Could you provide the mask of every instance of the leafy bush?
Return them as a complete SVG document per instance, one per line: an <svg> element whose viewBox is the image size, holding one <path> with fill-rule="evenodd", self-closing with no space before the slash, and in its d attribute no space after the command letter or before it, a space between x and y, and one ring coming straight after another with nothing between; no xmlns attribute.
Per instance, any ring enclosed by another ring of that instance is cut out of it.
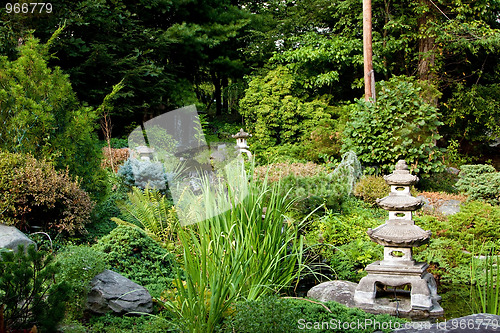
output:
<svg viewBox="0 0 500 333"><path fill-rule="evenodd" d="M20 244L17 253L5 251L0 251L0 292L0 303L3 308L3 318L5 327L0 327L0 331L5 328L9 331L19 329L30 329L35 325L44 332L55 332L58 322L64 318L64 307L69 295L69 287L65 282L59 283L53 282L59 266L53 262L53 256L47 252L36 251L33 244L26 249Z"/></svg>
<svg viewBox="0 0 500 333"><path fill-rule="evenodd" d="M56 281L63 281L67 283L71 286L70 299L66 307L67 315L69 318L80 319L85 308L88 293L90 286L90 282L95 276L103 271L106 267L106 255L87 246L69 246L59 253L56 257L56 262L60 265L56 277Z"/></svg>
<svg viewBox="0 0 500 333"><path fill-rule="evenodd" d="M354 191L354 195L360 198L364 201L372 205L376 205L376 199L386 197L390 192L390 186L386 184L385 180L380 176L367 175L361 178L355 187Z"/></svg>
<svg viewBox="0 0 500 333"><path fill-rule="evenodd" d="M85 224L88 223L93 204L86 192L80 189L78 182L72 180L68 172L57 172L52 165L44 161L38 161L30 155L8 153L0 151L0 172L3 176L0 180L0 195L2 199L0 203L1 221L6 224L15 226L19 229L25 230L34 225L58 231L65 231L71 234L78 232L85 232Z"/></svg>
<svg viewBox="0 0 500 333"><path fill-rule="evenodd" d="M256 76L249 82L249 86L240 102L240 111L245 118L247 130L253 134L252 147L257 150L262 150L272 146L287 144L294 145L308 137L312 131L319 125L331 123L331 109L326 101L319 99L308 101L301 99L300 92L295 77L290 70L283 66L278 67L260 76Z"/></svg>
<svg viewBox="0 0 500 333"><path fill-rule="evenodd" d="M379 168L384 172L391 171L398 159L405 159L410 166L413 172L426 174L430 172L438 172L444 169L441 159L442 151L434 144L440 137L436 131L442 123L438 120L439 116L438 110L426 102L425 95L435 95L439 93L426 83L422 83L412 78L401 76L396 76L387 81L381 81L378 85L377 101L375 103L358 100L356 104L350 105L351 111L350 120L345 128L343 151L352 150L358 155L361 162L365 165Z"/></svg>
<svg viewBox="0 0 500 333"><path fill-rule="evenodd" d="M373 315L356 308L350 308L335 302L311 302L306 299L285 299L272 296L253 301L240 302L236 306L236 312L231 318L227 318L222 332L302 332L308 327L313 327L308 332L373 332L381 329L367 325L366 329L356 328L345 328L344 323L374 321L381 323L391 323L393 328L404 323L404 320L387 315ZM389 329L383 329L384 332L389 332Z"/></svg>
<svg viewBox="0 0 500 333"><path fill-rule="evenodd" d="M57 67L52 69L46 65L50 57L49 44L40 45L37 39L29 36L19 48L20 53L16 60L10 61L4 56L0 56L0 124L0 148L10 152L23 153L30 153L38 159L46 159L55 165L58 170L69 168L69 175L80 177L82 187L97 197L101 192L100 182L103 176L102 171L99 167L101 153L98 146L97 135L94 133L98 116L97 110L80 105L73 90L68 76ZM62 29L58 29L51 40L55 40Z"/></svg>
<svg viewBox="0 0 500 333"><path fill-rule="evenodd" d="M483 200L491 204L500 204L500 172L496 172L495 168L490 165L462 165L459 176L460 178L456 185L458 190L467 194L471 200Z"/></svg>
<svg viewBox="0 0 500 333"><path fill-rule="evenodd" d="M108 262L112 269L139 284L147 288L153 296L159 296L163 290L167 288L175 274L172 267L173 263L173 256L169 253L157 243L142 230L136 227L120 225L107 235L102 238L92 247L93 249L107 254Z"/></svg>

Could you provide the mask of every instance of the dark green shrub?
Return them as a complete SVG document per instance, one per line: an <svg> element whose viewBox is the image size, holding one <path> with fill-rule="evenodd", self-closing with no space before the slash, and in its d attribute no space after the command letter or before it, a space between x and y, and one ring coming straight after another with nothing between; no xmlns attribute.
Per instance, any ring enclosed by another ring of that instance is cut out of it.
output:
<svg viewBox="0 0 500 333"><path fill-rule="evenodd" d="M460 179L456 184L458 190L467 194L471 200L482 200L492 204L500 205L500 172L496 172L495 168L490 165L463 165L459 175Z"/></svg>
<svg viewBox="0 0 500 333"><path fill-rule="evenodd" d="M78 182L72 180L67 172L57 172L52 165L44 161L38 161L30 155L8 153L0 151L0 172L3 176L0 180L0 209L1 215L0 219L2 223L15 226L19 229L25 230L32 226L40 226L47 230L65 231L71 234L78 232L85 232L85 224L88 223L93 204L86 192L80 189Z"/></svg>
<svg viewBox="0 0 500 333"><path fill-rule="evenodd" d="M439 173L432 173L427 176L429 177L424 177L418 182L416 186L419 190L433 192L459 193L456 185L458 178L458 176L451 174L447 172L441 172Z"/></svg>
<svg viewBox="0 0 500 333"><path fill-rule="evenodd" d="M396 76L387 81L382 81L378 83L377 99L375 103L358 100L356 104L351 105L350 121L345 126L343 151L353 150L358 156L363 165L380 168L384 173L391 171L398 159L405 159L415 173L421 173L438 172L444 169L441 157L443 152L434 144L440 137L437 131L438 127L442 124L439 120L439 113L437 109L426 102L426 97L435 96L439 94L428 82L424 84L413 78L402 76Z"/></svg>
<svg viewBox="0 0 500 333"><path fill-rule="evenodd" d="M390 186L386 184L385 180L380 176L367 175L361 178L354 188L354 195L360 198L364 201L372 205L376 205L376 199L386 197L390 192Z"/></svg>
<svg viewBox="0 0 500 333"><path fill-rule="evenodd" d="M71 286L70 300L66 306L66 312L69 318L79 319L82 315L85 308L86 297L90 287L90 282L95 276L103 271L106 267L106 255L102 252L97 251L87 246L69 246L59 253L56 257L56 262L60 265L58 273L56 275L56 281L63 281L67 283Z"/></svg>
<svg viewBox="0 0 500 333"><path fill-rule="evenodd" d="M4 309L3 314L7 331L18 329L30 329L34 325L46 332L55 332L58 322L64 318L65 303L68 299L69 293L69 287L67 283L55 283L54 278L58 270L58 265L53 262L53 256L48 253L36 250L33 244L26 249L21 245L16 253L4 251L0 252L0 295L0 303Z"/></svg>
<svg viewBox="0 0 500 333"><path fill-rule="evenodd" d="M108 258L108 262L112 270L120 273L137 283L147 288L153 296L159 296L164 289L168 288L172 279L175 275L172 265L174 265L173 256L169 253L143 231L137 227L120 225L108 234L99 240L93 247L95 250L106 253Z"/></svg>
<svg viewBox="0 0 500 333"><path fill-rule="evenodd" d="M343 325L360 322L364 323L370 321L375 322L384 323L389 327L390 322L393 329L399 325L403 325L404 320L386 315L373 315L356 308L350 308L335 302L321 302L298 299L285 299L273 296L269 297L263 297L256 301L241 302L236 305L236 311L232 317L226 318L224 328L219 331L226 332L300 332L306 331L315 333L326 332L372 332L379 330L390 333L390 329L367 325L359 329L357 324L347 328Z"/></svg>
<svg viewBox="0 0 500 333"><path fill-rule="evenodd" d="M296 200L294 204L299 211L305 212L309 212L322 205L329 209L339 210L341 204L352 192L355 183L361 174L361 167L355 153L349 152L342 155L342 160L336 168L330 172L321 172L303 177L292 174L281 179L281 190L283 194L289 193L290 197Z"/></svg>

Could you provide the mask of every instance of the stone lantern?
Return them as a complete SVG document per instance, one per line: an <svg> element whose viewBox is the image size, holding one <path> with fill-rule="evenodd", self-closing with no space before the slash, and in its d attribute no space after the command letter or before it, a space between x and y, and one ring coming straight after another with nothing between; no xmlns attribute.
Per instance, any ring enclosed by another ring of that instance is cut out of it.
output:
<svg viewBox="0 0 500 333"><path fill-rule="evenodd" d="M236 139L236 147L235 147L239 155L245 152L250 159L252 156L251 152L247 149L249 149L247 142L247 138L251 137L252 135L243 131L242 127L239 132L231 137Z"/></svg>
<svg viewBox="0 0 500 333"><path fill-rule="evenodd" d="M153 157L154 149L146 146L138 146L136 149L136 150L139 155L140 159L146 161L150 161Z"/></svg>
<svg viewBox="0 0 500 333"><path fill-rule="evenodd" d="M410 174L405 160L399 160L396 165L395 171L391 174L383 177L387 184L391 186L391 193L382 199L377 199L377 204L384 209L389 211L389 218L386 223L374 229L368 229L367 233L374 242L384 246L384 260L369 264L366 268L368 275L361 279L354 293L354 300L359 307L368 310L378 309L376 295L377 287L388 286L393 288L406 285L411 285L410 297L411 295L410 309L399 309L409 313L417 311L424 311L433 316L443 315L443 310L438 302L442 298L437 295L436 283L432 274L427 272L428 264L423 262L416 262L412 256L412 248L420 246L428 242L431 236L431 231L425 231L415 224L412 218L412 212L421 207L422 201L410 195L410 186L418 182L418 177Z"/></svg>

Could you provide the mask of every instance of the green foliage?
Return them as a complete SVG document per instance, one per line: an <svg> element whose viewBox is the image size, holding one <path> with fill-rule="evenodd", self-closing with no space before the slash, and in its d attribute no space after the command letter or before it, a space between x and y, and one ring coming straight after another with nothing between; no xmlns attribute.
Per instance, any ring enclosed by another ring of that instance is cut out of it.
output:
<svg viewBox="0 0 500 333"><path fill-rule="evenodd" d="M361 167L355 153L349 152L343 155L342 160L336 168L331 172L321 172L308 176L297 176L293 174L287 176L281 179L282 191L283 195L288 192L295 200L294 205L299 211L308 212L313 210L322 205L329 209L338 210L342 202L352 193L355 182L361 176Z"/></svg>
<svg viewBox="0 0 500 333"><path fill-rule="evenodd" d="M112 220L119 224L125 224L128 222L140 227L146 231L149 235L158 240L173 246L176 239L176 233L179 223L175 211L175 209L165 196L161 194L157 191L146 189L142 191L135 186L128 195L128 201L122 202L119 206L124 219L113 218Z"/></svg>
<svg viewBox="0 0 500 333"><path fill-rule="evenodd" d="M496 172L495 168L490 165L462 165L459 176L460 178L456 185L458 190L467 194L471 200L482 200L492 204L500 205L500 172Z"/></svg>
<svg viewBox="0 0 500 333"><path fill-rule="evenodd" d="M471 254L476 252L476 244L484 244L485 248L499 245L500 233L497 226L500 221L500 206L492 206L483 202L473 201L462 205L459 213L449 216L448 219L440 220L435 217L427 216L415 217L415 222L425 230L431 230L433 236L429 244L415 249L415 256L417 260L421 260L431 264L430 270L442 283L457 283L466 284L470 283L470 266Z"/></svg>
<svg viewBox="0 0 500 333"><path fill-rule="evenodd" d="M500 84L482 85L477 84L467 87L462 84L458 84L452 96L444 105L446 117L445 122L460 138L478 142L487 142L499 136L500 136Z"/></svg>
<svg viewBox="0 0 500 333"><path fill-rule="evenodd" d="M93 249L107 254L108 263L112 269L148 289L152 295L158 297L162 291L168 288L170 282L174 276L173 267L173 256L164 249L143 231L137 227L120 225L107 235L102 238L92 247Z"/></svg>
<svg viewBox="0 0 500 333"><path fill-rule="evenodd" d="M294 332L297 328L297 324L296 320L300 317L300 312L298 308L294 308L292 303L286 299L279 298L275 295L266 295L257 300L243 301L236 303L235 312L229 317L224 319L224 329L219 330L225 332L233 332L258 333L262 332L285 333Z"/></svg>
<svg viewBox="0 0 500 333"><path fill-rule="evenodd" d="M377 260L383 260L383 247L364 237L360 239L354 239L348 243L337 247L333 249L326 247L321 255L327 260L337 279L357 282L366 275L365 268L367 265Z"/></svg>
<svg viewBox="0 0 500 333"><path fill-rule="evenodd" d="M236 306L236 312L230 319L226 319L226 324L222 332L299 332L306 330L312 332L369 332L380 331L380 327L366 325L365 329L356 327L352 328L343 327L342 323L360 322L364 323L377 321L385 326L392 322L391 328L404 324L404 320L386 315L373 315L356 308L350 308L335 302L324 302L310 301L306 299L285 299L272 296L253 301L240 302ZM389 332L389 329L382 329L383 332Z"/></svg>
<svg viewBox="0 0 500 333"><path fill-rule="evenodd" d="M89 321L89 329L83 332L94 333L140 333L144 332L153 333L162 333L175 331L172 327L161 315L149 316L115 316L111 314L107 314L102 316L93 316Z"/></svg>
<svg viewBox="0 0 500 333"><path fill-rule="evenodd" d="M31 245L26 249L20 244L17 253L4 251L0 252L0 289L3 293L0 298L0 304L4 307L3 312L5 328L9 331L19 329L30 329L34 324L43 331L54 332L58 323L64 316L65 303L68 299L69 293L69 286L65 283L54 283L54 277L59 267L53 261L53 256L49 253L35 250L35 246Z"/></svg>
<svg viewBox="0 0 500 333"><path fill-rule="evenodd" d="M96 195L100 190L99 182L103 176L100 167L100 151L97 144L97 138L94 132L96 126L97 114L92 108L84 107L79 104L68 77L58 68L51 69L47 66L48 54L48 45L40 45L36 39L29 37L19 49L20 55L16 60L10 61L5 57L0 57L0 121L3 125L0 130L0 148L11 152L30 153L39 159L43 158L49 160L59 169L68 168L71 175L80 177L84 188ZM53 37L55 38L62 31L58 30Z"/></svg>
<svg viewBox="0 0 500 333"><path fill-rule="evenodd" d="M386 184L385 180L380 176L368 175L362 177L356 185L354 191L354 195L359 198L368 203L374 206L376 205L376 199L380 199L390 194L390 186Z"/></svg>
<svg viewBox="0 0 500 333"><path fill-rule="evenodd" d="M327 102L322 99L307 101L302 98L296 79L292 72L285 67L280 66L262 75L254 76L250 82L244 97L240 101L240 111L245 118L247 130L253 134L252 149L262 149L281 144L294 144L305 139L317 126L331 123L330 109Z"/></svg>
<svg viewBox="0 0 500 333"><path fill-rule="evenodd" d="M445 172L433 173L429 174L428 177L422 178L416 186L417 186L419 190L431 192L438 192L455 193L459 193L456 185L458 178L459 177L446 171Z"/></svg>
<svg viewBox="0 0 500 333"><path fill-rule="evenodd" d="M447 237L440 236L442 237L431 238L430 243L426 246L415 249L414 254L416 260L426 262L430 264L428 271L436 277L437 281L443 284L466 284L470 282L470 254L464 252L464 247L460 241Z"/></svg>
<svg viewBox="0 0 500 333"><path fill-rule="evenodd" d="M203 332L212 331L220 322L225 312L229 311L231 303L241 298L252 300L288 286L301 275L302 241L299 236L297 225L283 219L289 205L286 196L282 196L278 186L259 185L253 181L248 184L248 191L245 195L229 187L226 195L225 184L214 194L209 188L208 182L202 187L203 195L208 200L204 206L210 219L178 229L183 251L183 266L186 278L184 282L179 274L175 280L176 295L165 304L175 315L181 326L181 330L192 332ZM243 165L237 165L237 170L243 182L247 183ZM232 208L221 212L217 210L221 202L228 202ZM265 217L263 210L266 206Z"/></svg>
<svg viewBox="0 0 500 333"><path fill-rule="evenodd" d="M76 319L80 319L86 306L87 295L90 289L90 282L95 276L103 271L106 267L106 255L87 246L82 245L80 246L69 246L61 251L56 257L56 262L60 265L57 273L55 277L57 281L63 281L67 283L71 286L70 299L66 306L66 310L67 318Z"/></svg>
<svg viewBox="0 0 500 333"><path fill-rule="evenodd" d="M9 153L0 151L0 172L2 176L0 183L0 191L2 199L0 203L1 220L3 224L13 225L24 231L31 226L40 226L47 230L65 231L71 234L78 232L85 232L85 226L88 222L93 204L86 192L81 189L78 182L73 181L68 172L57 172L52 165L44 161L38 161L30 155Z"/></svg>
<svg viewBox="0 0 500 333"><path fill-rule="evenodd" d="M366 210L364 212L349 214L341 214L329 211L310 226L311 231L307 238L322 243L336 246L345 244L357 239L358 240L367 240L369 239L366 233L367 228L373 228L377 226L381 223L381 219L377 218L370 212Z"/></svg>
<svg viewBox="0 0 500 333"><path fill-rule="evenodd" d="M432 86L422 83L410 77L396 76L387 81L378 82L377 102L367 102L360 100L351 106L350 122L345 126L343 151L351 150L355 152L362 163L371 167L378 167L384 172L389 172L399 159L405 159L415 173L425 173L443 171L443 165L441 160L442 152L434 143L441 137L436 133L439 125L443 124L438 120L439 116L438 110L426 102L426 98L439 94Z"/></svg>

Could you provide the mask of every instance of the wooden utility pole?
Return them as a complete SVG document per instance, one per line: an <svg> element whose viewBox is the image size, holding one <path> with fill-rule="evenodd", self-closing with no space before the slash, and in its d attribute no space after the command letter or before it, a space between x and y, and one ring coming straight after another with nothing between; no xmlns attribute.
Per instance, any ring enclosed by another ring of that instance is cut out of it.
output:
<svg viewBox="0 0 500 333"><path fill-rule="evenodd" d="M370 98L375 99L375 88L374 86L375 82L372 59L372 19L371 0L363 0L363 44L364 66L365 97L365 101L369 101Z"/></svg>

